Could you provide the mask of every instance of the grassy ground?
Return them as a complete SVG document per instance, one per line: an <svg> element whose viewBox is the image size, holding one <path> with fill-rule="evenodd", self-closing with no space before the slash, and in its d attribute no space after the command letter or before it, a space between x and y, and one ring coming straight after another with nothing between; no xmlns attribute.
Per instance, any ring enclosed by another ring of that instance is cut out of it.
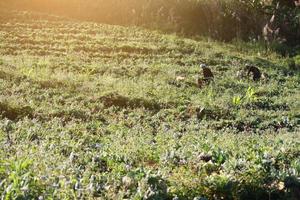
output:
<svg viewBox="0 0 300 200"><path fill-rule="evenodd" d="M300 114L300 77L290 59L284 58L255 44L223 44L205 39L193 40L146 30L80 22L48 15L33 13L0 11L0 18L0 177L0 196L5 199L93 199L202 199L277 199L295 199L299 198L300 150L299 134ZM237 78L236 73L247 63L253 63L269 76L268 80L257 82ZM216 76L215 83L201 89L194 86L199 74L199 63L207 63ZM187 77L184 81L176 81L177 76ZM300 61L296 56L296 63Z"/></svg>

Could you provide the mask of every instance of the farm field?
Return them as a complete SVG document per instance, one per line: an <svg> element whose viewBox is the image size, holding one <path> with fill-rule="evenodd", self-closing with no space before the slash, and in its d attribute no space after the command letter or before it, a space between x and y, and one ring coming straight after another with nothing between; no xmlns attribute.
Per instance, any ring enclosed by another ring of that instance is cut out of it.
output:
<svg viewBox="0 0 300 200"><path fill-rule="evenodd" d="M133 27L116 26L77 21L66 18L38 13L0 10L0 199L277 199L298 199L300 191L300 77L299 73L300 55L288 59L272 51L267 51L260 45L238 42L227 44L205 38L191 39ZM247 63L253 63L268 75L268 79L257 82L239 78L235 75ZM195 84L200 72L199 63L206 63L215 75L215 82L200 89ZM180 75L185 80L175 80ZM291 63L291 59L295 60L296 66Z"/></svg>

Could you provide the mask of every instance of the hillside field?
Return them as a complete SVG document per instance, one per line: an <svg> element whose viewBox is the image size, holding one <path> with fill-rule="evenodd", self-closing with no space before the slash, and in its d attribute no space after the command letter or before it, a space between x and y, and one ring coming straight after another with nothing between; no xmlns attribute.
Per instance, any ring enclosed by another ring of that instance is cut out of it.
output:
<svg viewBox="0 0 300 200"><path fill-rule="evenodd" d="M255 43L234 42L229 44L213 41L207 38L191 39L139 28L116 26L77 21L61 17L37 13L0 10L0 199L200 199L298 199L300 194L300 77L299 73L300 55L290 58L286 58ZM258 82L239 78L235 75L247 63L255 64L269 77ZM196 80L201 74L200 63L206 63L215 75L215 82L203 88L195 87ZM176 80L181 75L185 80Z"/></svg>

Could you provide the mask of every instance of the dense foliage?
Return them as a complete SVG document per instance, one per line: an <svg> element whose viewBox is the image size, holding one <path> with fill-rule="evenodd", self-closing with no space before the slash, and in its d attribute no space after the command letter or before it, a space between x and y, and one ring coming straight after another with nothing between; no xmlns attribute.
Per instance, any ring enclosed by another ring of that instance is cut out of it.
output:
<svg viewBox="0 0 300 200"><path fill-rule="evenodd" d="M199 199L299 199L300 155L299 133L300 117L300 79L299 75L300 57L285 58L254 43L225 44L204 39L196 40L141 29L81 22L50 15L25 12L12 12L0 10L0 199ZM270 78L257 82L238 78L235 73L247 63L252 63L259 67ZM199 74L199 65L202 61L211 68L216 78L214 83L201 89L194 84ZM175 80L179 75L186 78L180 81Z"/></svg>
<svg viewBox="0 0 300 200"><path fill-rule="evenodd" d="M91 0L26 0L20 1L12 0L8 0L7 5L23 9L32 9L70 16L88 20L92 20L111 24L134 25L139 25L166 30L181 32L187 34L201 34L228 41L234 38L238 38L247 40L252 39L258 39L262 34L263 27L267 24L274 14L275 16L274 20L270 29L274 31L278 28L280 28L276 41L281 37L281 41L285 40L290 44L294 45L300 42L300 8L295 0L192 0Z"/></svg>

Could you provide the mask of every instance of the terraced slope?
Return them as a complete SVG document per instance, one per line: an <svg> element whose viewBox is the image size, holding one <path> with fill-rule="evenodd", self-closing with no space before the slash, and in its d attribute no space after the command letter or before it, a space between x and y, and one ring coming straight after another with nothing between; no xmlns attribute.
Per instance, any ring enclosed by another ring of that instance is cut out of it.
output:
<svg viewBox="0 0 300 200"><path fill-rule="evenodd" d="M0 152L0 196L10 198L46 198L62 199L66 198L145 199L171 199L175 197L186 199L201 197L211 199L268 199L297 198L300 168L299 120L300 84L299 72L289 69L288 60L272 52L266 52L252 44L239 44L233 45L214 42L206 39L194 40L141 29L88 23L37 13L1 11L0 16ZM269 75L269 79L255 83L249 80L236 78L236 72L249 62L257 65ZM201 89L194 86L199 73L199 63L207 63L216 75L215 83ZM187 77L182 81L176 81L177 76Z"/></svg>

